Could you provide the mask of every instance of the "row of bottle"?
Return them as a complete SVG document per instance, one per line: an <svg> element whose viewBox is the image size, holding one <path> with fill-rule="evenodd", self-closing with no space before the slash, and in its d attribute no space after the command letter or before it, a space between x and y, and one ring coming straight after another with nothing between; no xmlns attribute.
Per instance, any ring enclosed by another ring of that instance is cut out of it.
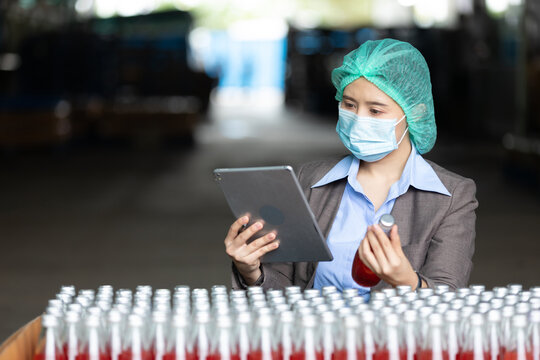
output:
<svg viewBox="0 0 540 360"><path fill-rule="evenodd" d="M73 286L63 287L55 299L51 300L42 319L42 334L34 360L536 360L540 360L540 288L536 287L524 292L518 284L486 291L484 287L477 285L453 291L444 286L412 292L406 286L373 293L368 303L352 288L339 293L334 287L302 291L297 287L264 292L261 288L252 287L245 291L229 291L223 286L214 286L211 291L178 286L172 295L168 289L153 290L148 286L139 286L134 294L130 290L120 289L114 294L111 286L101 286L98 291L82 290L77 295Z"/></svg>

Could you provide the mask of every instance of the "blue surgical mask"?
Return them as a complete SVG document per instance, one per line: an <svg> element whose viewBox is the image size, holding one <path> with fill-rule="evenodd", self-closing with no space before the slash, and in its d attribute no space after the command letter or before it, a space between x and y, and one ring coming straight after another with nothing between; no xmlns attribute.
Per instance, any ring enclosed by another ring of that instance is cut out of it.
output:
<svg viewBox="0 0 540 360"><path fill-rule="evenodd" d="M395 127L405 118L405 114L401 119L380 119L368 117L362 117L352 112L342 109L340 105L339 110L339 117L336 130L342 142L358 159L369 162L377 161L383 158L397 148L403 139L408 130L407 126L400 140L396 143Z"/></svg>

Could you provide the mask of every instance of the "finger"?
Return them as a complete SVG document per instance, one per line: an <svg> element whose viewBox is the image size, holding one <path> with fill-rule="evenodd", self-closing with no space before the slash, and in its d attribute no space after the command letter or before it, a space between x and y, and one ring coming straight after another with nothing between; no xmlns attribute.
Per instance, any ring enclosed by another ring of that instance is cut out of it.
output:
<svg viewBox="0 0 540 360"><path fill-rule="evenodd" d="M264 246L253 252L244 258L245 263L250 263L255 262L261 258L265 254L278 248L280 244L279 245L279 240L276 240L271 242L271 243Z"/></svg>
<svg viewBox="0 0 540 360"><path fill-rule="evenodd" d="M399 255L400 254L402 253L402 250L400 238L398 231L398 226L396 225L394 225L391 230L390 235L390 241L393 247Z"/></svg>
<svg viewBox="0 0 540 360"><path fill-rule="evenodd" d="M247 241L254 235L263 228L263 225L261 221L257 221L235 237L232 241L232 246L239 247L246 245Z"/></svg>
<svg viewBox="0 0 540 360"><path fill-rule="evenodd" d="M261 248L265 246L276 239L276 234L272 232L271 232L262 237L259 238L248 244L240 249L240 256L245 257L257 251Z"/></svg>
<svg viewBox="0 0 540 360"><path fill-rule="evenodd" d="M379 225L374 225L372 228L375 235L381 248L384 253L385 257L390 264L394 264L399 261L399 257L391 241L386 234L380 227Z"/></svg>
<svg viewBox="0 0 540 360"><path fill-rule="evenodd" d="M226 239L232 240L233 239L237 236L239 232L249 221L249 217L247 216L243 216L241 217L240 217L230 226Z"/></svg>
<svg viewBox="0 0 540 360"><path fill-rule="evenodd" d="M362 249L362 254L359 254L360 258L367 267L375 273L380 273L380 267L372 250L369 244L369 241L366 236L362 241L361 245L360 246Z"/></svg>
<svg viewBox="0 0 540 360"><path fill-rule="evenodd" d="M366 236L368 240L371 247L373 253L381 269L383 269L387 266L388 262L388 261L385 254L383 249L376 235L373 230L373 226L366 234Z"/></svg>

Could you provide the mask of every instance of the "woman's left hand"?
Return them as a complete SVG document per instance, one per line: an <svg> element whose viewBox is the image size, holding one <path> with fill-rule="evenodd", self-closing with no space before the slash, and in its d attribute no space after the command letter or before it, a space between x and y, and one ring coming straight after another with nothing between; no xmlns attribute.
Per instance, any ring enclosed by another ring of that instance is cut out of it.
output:
<svg viewBox="0 0 540 360"><path fill-rule="evenodd" d="M360 259L381 279L392 286L407 285L411 286L414 291L417 287L418 279L417 275L402 250L397 225L394 225L390 232L390 239L378 225L373 225L368 227L365 237L361 243L358 251Z"/></svg>

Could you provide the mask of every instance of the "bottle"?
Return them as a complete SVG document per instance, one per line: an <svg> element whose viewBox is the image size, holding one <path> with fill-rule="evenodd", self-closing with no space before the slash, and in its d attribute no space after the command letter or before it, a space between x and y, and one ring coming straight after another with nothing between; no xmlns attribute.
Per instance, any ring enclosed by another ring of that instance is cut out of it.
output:
<svg viewBox="0 0 540 360"><path fill-rule="evenodd" d="M445 328L444 335L446 339L449 360L458 360L460 352L459 331L459 312L456 310L447 310L444 315L446 324L445 323Z"/></svg>
<svg viewBox="0 0 540 360"><path fill-rule="evenodd" d="M527 335L527 316L522 314L515 314L512 319L512 330L510 339L508 345L504 354L504 360L532 360L533 356L531 346L531 344Z"/></svg>
<svg viewBox="0 0 540 360"><path fill-rule="evenodd" d="M277 344L276 346L278 350L278 360L290 360L293 352L293 340L295 333L295 321L294 314L291 310L287 310L282 312L279 316L278 324L277 328L275 341Z"/></svg>
<svg viewBox="0 0 540 360"><path fill-rule="evenodd" d="M339 336L337 332L336 325L336 311L327 311L322 313L320 317L321 321L320 329L321 331L320 336L321 342L322 360L332 360L335 350L335 339Z"/></svg>
<svg viewBox="0 0 540 360"><path fill-rule="evenodd" d="M167 322L168 318L166 312L157 311L152 314L152 339L151 348L152 358L155 360L164 360L164 357L166 349L166 332L168 331Z"/></svg>
<svg viewBox="0 0 540 360"><path fill-rule="evenodd" d="M248 360L278 360L278 353L276 344L273 338L273 318L271 314L267 313L260 313L256 322L250 351L248 356Z"/></svg>
<svg viewBox="0 0 540 360"><path fill-rule="evenodd" d="M500 331L501 315L500 310L491 310L487 312L486 336L488 344L488 348L489 360L501 360L503 359L501 339L502 340Z"/></svg>
<svg viewBox="0 0 540 360"><path fill-rule="evenodd" d="M344 317L342 322L343 326L342 334L335 339L335 348L333 360L365 360L365 355L363 349L363 341L360 329L360 320L357 314L351 314ZM368 310L368 312L372 312Z"/></svg>
<svg viewBox="0 0 540 360"><path fill-rule="evenodd" d="M367 267L359 257L358 251L357 250L353 263L352 272L352 276L355 282L362 286L367 287L372 287L379 283L380 280L378 276L374 274L372 270ZM379 221L379 225L384 232L389 235L391 229L395 223L393 216L389 214L384 214L386 215L382 215Z"/></svg>
<svg viewBox="0 0 540 360"><path fill-rule="evenodd" d="M322 360L322 350L320 345L318 329L318 318L312 313L300 314L301 323L300 321L299 336L294 340L292 360Z"/></svg>
<svg viewBox="0 0 540 360"><path fill-rule="evenodd" d="M195 357L189 343L190 342L189 331L189 316L187 312L181 312L183 313L178 313L173 316L171 329L168 336L166 346L166 352L164 356L164 360L195 360Z"/></svg>
<svg viewBox="0 0 540 360"><path fill-rule="evenodd" d="M532 310L530 314L530 324L528 332L529 336L529 341L531 345L532 355L532 360L540 360L540 310Z"/></svg>
<svg viewBox="0 0 540 360"><path fill-rule="evenodd" d="M362 339L361 344L361 353L362 357L359 359L371 360L375 360L376 342L377 337L376 320L376 312L369 310L361 313L362 332L361 335Z"/></svg>
<svg viewBox="0 0 540 360"><path fill-rule="evenodd" d="M429 314L429 330L423 340L422 346L418 356L418 360L448 360L448 352L446 340L444 335L443 318L441 314L435 313Z"/></svg>
<svg viewBox="0 0 540 360"><path fill-rule="evenodd" d="M239 360L238 349L232 329L232 320L229 315L219 315L216 320L215 331L211 339L209 353L206 359L209 360ZM215 287L212 291L216 291Z"/></svg>
<svg viewBox="0 0 540 360"><path fill-rule="evenodd" d="M63 350L67 360L75 360L79 353L79 343L81 336L80 316L79 313L72 311L67 311L65 318L66 327L65 325L64 343Z"/></svg>
<svg viewBox="0 0 540 360"><path fill-rule="evenodd" d="M469 325L464 337L463 347L459 359L462 360L485 360L489 359L488 349L488 345L485 333L484 323L484 318L482 314L474 313L469 318Z"/></svg>
<svg viewBox="0 0 540 360"><path fill-rule="evenodd" d="M88 314L85 321L85 330L79 348L79 353L76 358L76 360L110 360L109 354L107 353L106 348L105 339L102 332L100 317L97 313L92 314Z"/></svg>
<svg viewBox="0 0 540 360"><path fill-rule="evenodd" d="M122 352L119 357L119 360L152 360L152 356L148 346L145 334L143 317L136 314L131 314L128 318L128 323L127 336L124 342Z"/></svg>
<svg viewBox="0 0 540 360"><path fill-rule="evenodd" d="M418 342L418 337L417 312L414 310L406 310L402 316L401 341L403 345L404 351L402 351L402 360L417 360Z"/></svg>
<svg viewBox="0 0 540 360"><path fill-rule="evenodd" d="M35 355L34 356L34 360L67 360L62 349L62 344L60 343L59 326L59 320L54 315L46 314L42 316L42 328Z"/></svg>
<svg viewBox="0 0 540 360"><path fill-rule="evenodd" d="M193 325L190 343L190 347L192 347L195 360L206 360L209 354L210 340L210 313L206 310L202 310L195 313L195 320ZM195 303L196 308L199 304Z"/></svg>
<svg viewBox="0 0 540 360"><path fill-rule="evenodd" d="M400 320L398 315L394 313L388 313L385 317L380 330L381 338L376 350L375 359L378 360L397 360L404 359L407 354L404 346L400 344L399 327L399 322Z"/></svg>
<svg viewBox="0 0 540 360"><path fill-rule="evenodd" d="M110 356L111 360L119 360L120 355L122 351L122 345L123 323L123 315L117 308L112 308L108 315L108 322L107 345L107 350Z"/></svg>

